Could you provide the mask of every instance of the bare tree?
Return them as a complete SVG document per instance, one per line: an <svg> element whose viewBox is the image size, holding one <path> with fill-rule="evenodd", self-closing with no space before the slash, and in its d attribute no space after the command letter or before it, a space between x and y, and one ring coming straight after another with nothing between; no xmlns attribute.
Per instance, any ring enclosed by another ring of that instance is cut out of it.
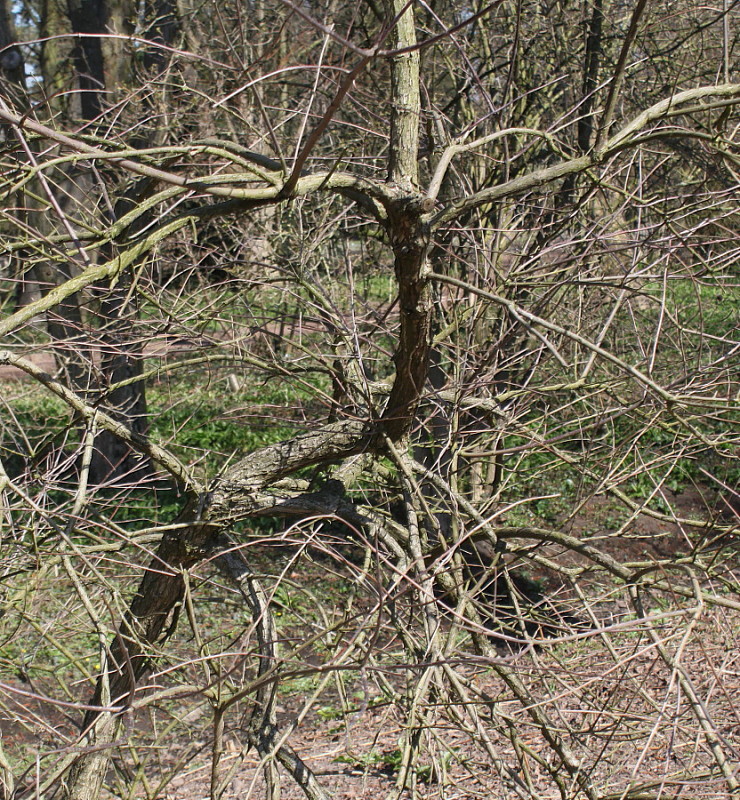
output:
<svg viewBox="0 0 740 800"><path fill-rule="evenodd" d="M8 345L0 357L68 411L47 440L27 428L23 390L10 393L3 430L4 622L8 643L19 630L61 662L56 685L36 675L37 661L10 647L7 662L28 686L5 682L7 716L52 738L32 765L0 757L8 797L158 796L182 783L185 764L202 763L210 798L278 793L283 773L309 798L329 797L333 788L299 748L301 726L324 696L338 697L344 710L394 726L392 797L442 794L448 781L468 780L506 796L587 798L694 796L723 797L738 792L733 648L737 641L736 485L737 437L737 83L733 83L733 4L718 12L675 4L672 22L650 4L496 2L470 8L398 1L329 8L283 1L182 9L182 47L165 30L173 9L152 8L157 36L132 38L82 18L69 39L80 77L104 42L141 56L128 96L102 103L100 74L81 98L97 105L80 131L3 100L0 115L9 152L3 192L40 185L53 209L65 189L48 177L73 167L94 196L77 195L74 225L52 232L11 209L3 218L3 250L69 266L43 297L0 320ZM135 373L105 368L106 391L93 393L34 362L33 349L78 351L78 330L58 330L44 342L30 322L89 296L100 309L107 358L136 361ZM229 453L186 450L197 417L176 424L176 410L211 384L213 405L234 391L227 424L250 431ZM157 490L141 476L109 489L94 478L101 433L157 466ZM341 575L347 599L330 608L308 582L314 555L324 576ZM149 416L118 401L119 393L145 382L165 398ZM313 682L291 720L280 717L281 691L306 676ZM80 734L50 712L85 711ZM214 620L206 611L208 594L235 610ZM171 436L148 432L157 415L172 420ZM359 709L346 700L353 680L363 688ZM141 108L157 138L140 139ZM684 487L692 485L697 507L687 513ZM178 495L158 511L163 485ZM192 741L176 739L192 724L201 728ZM64 599L49 586L62 575ZM170 757L151 755L175 740Z"/></svg>

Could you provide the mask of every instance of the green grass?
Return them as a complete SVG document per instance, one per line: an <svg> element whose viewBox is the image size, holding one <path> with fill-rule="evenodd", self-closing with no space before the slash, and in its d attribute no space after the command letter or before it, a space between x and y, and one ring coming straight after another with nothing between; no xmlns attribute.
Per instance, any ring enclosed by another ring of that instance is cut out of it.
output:
<svg viewBox="0 0 740 800"><path fill-rule="evenodd" d="M187 462L199 464L205 472L214 473L228 459L294 435L300 427L298 420L304 405L312 402L310 387L293 385L285 382L246 383L245 388L235 393L228 392L222 382L211 384L185 380L149 387L147 393L151 438ZM0 455L3 461L37 457L54 444L64 444L68 450L79 441L72 412L64 402L41 387L30 384L18 389L16 393L5 398L5 407L0 428Z"/></svg>
<svg viewBox="0 0 740 800"><path fill-rule="evenodd" d="M28 465L31 469L40 468L45 455L58 446L73 447L79 442L79 433L71 429L73 414L66 404L40 387L33 385L20 390L14 395L7 395L0 407L0 457L7 472L12 477L20 473Z"/></svg>
<svg viewBox="0 0 740 800"><path fill-rule="evenodd" d="M210 481L228 464L264 446L294 436L303 427L300 421L306 407L316 400L310 386L280 381L256 382L243 375L244 388L237 392L227 391L225 382L188 379L172 379L166 384L153 384L147 390L151 439L169 450L205 481ZM0 417L0 459L12 479L29 472L32 487L35 481L44 489L44 496L61 512L70 507L77 484L73 474L70 479L54 470L68 456L79 459L80 427L66 404L39 385L26 383L13 387L13 394L5 397L5 406ZM88 513L94 515L99 511L129 531L171 520L181 510L183 499L176 491L143 485L125 491L98 489L94 495ZM265 518L253 524L264 534L272 532L275 522Z"/></svg>
<svg viewBox="0 0 740 800"><path fill-rule="evenodd" d="M740 283L737 276L708 275L699 282L687 280L672 281L668 285L666 296L668 308L685 326L702 331L710 336L725 337L735 328L740 317ZM654 287L650 293L659 297L661 289Z"/></svg>

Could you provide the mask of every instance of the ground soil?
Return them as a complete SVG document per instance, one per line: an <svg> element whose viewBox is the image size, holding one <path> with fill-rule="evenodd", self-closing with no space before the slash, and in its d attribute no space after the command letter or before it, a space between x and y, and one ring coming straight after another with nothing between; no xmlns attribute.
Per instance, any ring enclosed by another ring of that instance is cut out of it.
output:
<svg viewBox="0 0 740 800"><path fill-rule="evenodd" d="M607 585L597 586L586 577L583 584L596 598L591 607L600 624L617 626L607 637L596 630L573 640L521 653L501 653L501 663L530 688L531 703L539 705L560 725L575 755L587 768L590 780L610 798L730 798L726 783L719 774L711 746L687 695L687 684L695 692L722 749L732 764L740 764L740 613L732 608L706 605L660 626L659 642L677 662L669 669L648 636L621 629L628 607L625 594ZM423 746L437 758L422 757L416 797L449 799L536 797L546 800L559 796L555 779L572 780L549 772L553 762L550 750L525 709L483 658L455 667L479 702L480 725L491 736L491 746L509 769L507 781L492 766L491 752L477 734L464 732L471 723L463 708L451 713L442 706L425 708ZM314 703L310 700L316 681L285 680L278 701L278 726L333 800L393 797L398 778L399 744L407 731L397 708L381 695L371 675L355 670L340 682L330 682ZM740 516L707 486L692 486L669 499L677 520L670 522L639 513L628 521L612 498L593 497L573 517L562 515L560 529L589 541L620 562L656 563L690 554L700 541L728 562L727 577L738 581L738 560L730 555L740 547ZM212 715L207 703L183 697L159 708L157 721L145 709L136 713L124 732L141 731L136 750L124 750L116 770L132 775L140 758L148 759L152 776L173 775L159 785L155 776L140 785L131 799L196 800L209 797ZM2 675L4 704L0 717L3 749L12 754L59 751L45 758L45 771L77 738L79 710L39 699L55 693L51 684L16 673ZM266 797L265 774L255 753L244 748L243 723L250 711L236 706L226 725L222 771L235 770L220 800ZM296 565L292 577L308 586L324 582L332 573L320 559ZM387 683L402 692L409 677L419 681L418 673L388 668ZM288 800L305 797L294 781L283 773L281 798ZM553 548L542 554L574 567L579 558ZM49 353L37 352L31 360L51 373L55 365ZM24 373L3 365L0 381L24 381ZM679 521L683 518L707 520L706 530L698 530ZM334 573L337 589L351 579L340 570ZM381 643L390 652L399 644L388 638ZM674 578L683 580L691 564L685 564ZM18 783L31 786L34 776L29 772ZM692 605L673 597L676 609ZM162 726L172 722L171 734L162 735ZM161 344L150 344L148 352L161 352ZM110 770L110 786L116 785L116 771ZM455 724L455 714L462 714L465 724ZM502 734L513 730L515 744ZM725 525L720 536L712 523Z"/></svg>
<svg viewBox="0 0 740 800"><path fill-rule="evenodd" d="M597 634L523 653L501 653L501 662L530 688L531 698L561 725L575 757L588 766L590 779L609 797L674 798L730 798L706 738L678 677L685 673L705 709L725 753L734 764L740 762L740 611L708 606L660 628L660 643L678 659L675 669L669 669L646 634L610 632L611 654ZM371 674L355 671L338 684L330 680L320 697L310 701L317 681L285 680L277 703L280 730L291 731L288 740L333 799L394 797L405 723L395 706L382 697ZM492 768L491 756L478 736L468 734L442 706L425 708L423 746L437 758L422 757L416 797L458 799L560 796L549 768L552 753L521 703L483 660L472 658L467 665L455 665L458 673L480 701L478 712L496 751L509 768L508 781ZM162 777L172 770L172 779L156 788L156 781L140 785L133 796L172 800L198 800L209 797L212 716L208 704L183 697L158 711L158 722L143 709L128 724L145 735L135 751L125 752L117 769L134 773L134 759L149 758L149 771ZM702 534L678 524L638 516L618 534L603 527L616 511L609 499L593 498L568 525L569 532L591 539L620 562L655 561L688 553ZM6 677L12 699L0 722L6 752L73 744L76 734L76 711L36 700L33 694L46 694L45 687L18 674ZM250 709L236 706L226 725L222 768L235 770L221 800L265 797L266 787L258 756L244 747L243 726ZM695 487L671 499L678 517L711 517L716 500L706 488ZM316 559L294 564L290 576L309 586L346 581L348 576ZM603 586L593 611L607 624L620 624L626 601ZM304 796L299 787L283 773L281 798L291 800ZM406 670L392 671L389 663L388 683L401 692L410 673ZM722 548L740 546L738 534L724 532ZM160 736L168 713L174 722L171 735ZM282 632L288 641L302 633L289 627ZM502 734L508 728L516 733L516 746ZM381 644L390 653L398 643L387 639Z"/></svg>

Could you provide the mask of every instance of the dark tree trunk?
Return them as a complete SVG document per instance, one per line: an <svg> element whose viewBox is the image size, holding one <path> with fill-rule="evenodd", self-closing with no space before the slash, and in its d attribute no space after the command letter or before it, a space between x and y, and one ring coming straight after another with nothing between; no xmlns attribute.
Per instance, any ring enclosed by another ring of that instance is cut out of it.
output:
<svg viewBox="0 0 740 800"><path fill-rule="evenodd" d="M71 0L67 5L55 0L43 0L41 32L45 39L41 61L50 108L63 119L93 121L101 115L109 102L125 88L130 70L130 57L125 48L125 40L114 36L98 38L95 34L126 34L130 32L134 9L128 0ZM141 341L134 331L138 314L135 299L128 297L130 287L124 275L115 290L100 292L104 299L94 313L83 315L83 298L76 296L68 299L49 322L49 331L56 344L55 353L71 388L101 404L139 433L145 433L147 409L144 383L140 379L143 355ZM148 461L133 453L130 447L108 432L102 432L96 438L89 479L92 484L134 482L152 471ZM71 166L61 178L66 191L59 201L69 219L74 220L91 192L96 191L88 176ZM47 290L69 277L70 269L46 263L39 268L40 277ZM115 243L105 247L90 257L107 260L115 256ZM120 216L130 205L129 199L116 201L112 216ZM54 38L64 33L81 34L69 44L64 39ZM92 337L85 332L84 322L96 325Z"/></svg>

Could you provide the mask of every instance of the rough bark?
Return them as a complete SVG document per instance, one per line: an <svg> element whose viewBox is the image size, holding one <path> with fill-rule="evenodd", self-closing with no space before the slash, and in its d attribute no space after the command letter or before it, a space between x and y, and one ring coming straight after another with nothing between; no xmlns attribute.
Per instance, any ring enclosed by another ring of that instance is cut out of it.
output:
<svg viewBox="0 0 740 800"><path fill-rule="evenodd" d="M41 65L50 110L72 125L77 120L94 121L127 85L131 62L124 36L132 32L133 5L125 0L74 0L68 4L46 0L42 5L41 32L45 39L42 46ZM49 318L49 332L64 355L60 362L70 387L81 394L107 404L121 420L129 420L139 433L146 433L146 404L144 383L132 379L141 374L141 345L132 340L132 325L136 317L135 300L128 301L127 275L114 287L107 287L96 314L83 311L86 300L82 295L70 296ZM98 192L103 195L109 191L108 186L99 186L86 167L63 165L53 178L65 190L58 193L59 210L55 219L44 208L40 227L50 231L75 229L84 224L98 225L109 213L95 208L89 220L81 219L81 208L88 214L87 199ZM104 431L98 438L90 467L90 479L93 485L121 481L130 483L150 470L148 462L135 455L129 446ZM73 276L81 267L70 263L41 263L35 269L46 292ZM110 260L114 255L115 245L108 245L89 257ZM130 207L130 202L124 198L115 204L113 213L117 218ZM92 337L84 330L90 322L95 329ZM82 34L77 38L65 39L63 34ZM127 385L110 389L125 381ZM98 180L105 180L105 171ZM99 37L94 34L114 34Z"/></svg>
<svg viewBox="0 0 740 800"><path fill-rule="evenodd" d="M393 252L399 300L400 322L398 341L394 355L395 376L386 408L379 425L372 420L336 423L250 454L228 470L206 496L193 497L178 521L184 526L167 534L144 577L111 649L112 667L99 681L94 706L108 691L112 702L129 705L134 694L136 681L147 669L150 646L166 637L176 625L176 610L185 590L181 573L198 562L235 517L257 516L266 504L274 514L275 492L259 495L282 478L310 465L339 464L345 459L360 452L383 453L386 438L398 443L408 436L423 392L428 370L431 302L428 268L429 229L425 216L428 206L418 189L419 85L419 57L416 51L392 57L392 110L389 185L385 204L388 214L386 226ZM412 9L408 7L399 20L395 39L401 48L416 42ZM272 748L271 724L255 733L255 745L260 749ZM83 753L70 776L72 783L83 781L89 756ZM95 725L96 712L89 712L86 725ZM398 0L397 14L406 6Z"/></svg>
<svg viewBox="0 0 740 800"><path fill-rule="evenodd" d="M420 98L419 67L420 57L418 49L398 54L392 57L391 83L391 125L390 130L391 148L389 160L389 180L409 191L418 187L418 154L419 150ZM399 49L412 47L417 43L413 10L412 5L401 0L393 0L393 13L399 16L394 34L395 42Z"/></svg>
<svg viewBox="0 0 740 800"><path fill-rule="evenodd" d="M176 623L175 610L182 598L184 589L183 572L202 560L212 541L236 519L259 515L265 503L259 496L260 491L281 478L305 467L335 462L370 447L373 436L364 425L342 423L261 449L234 465L208 493L200 497L193 496L176 522L178 527L166 535L144 575L118 635L111 645L112 660L109 671L98 684L93 705L100 705L104 692L109 694L112 704L129 705L135 692L135 684L149 666L149 648L171 633ZM86 718L86 728L93 724L98 712L89 711Z"/></svg>
<svg viewBox="0 0 740 800"><path fill-rule="evenodd" d="M418 198L395 203L390 210L390 229L394 254L394 266L398 287L400 325L398 345L394 354L395 376L383 417L385 433L394 441L400 440L409 431L423 392L428 370L432 304L428 262L429 232L423 217L422 205Z"/></svg>
<svg viewBox="0 0 740 800"><path fill-rule="evenodd" d="M383 419L385 433L394 441L398 441L409 432L427 378L431 321L431 296L428 259L430 236L425 214L429 207L418 189L419 126L421 110L418 49L392 56L391 82L392 96L390 135L389 180L402 194L388 206L388 229L394 256L394 267L398 288L400 324L399 339L394 356L395 376ZM399 49L413 48L416 43L415 23L412 6L400 0L395 0L393 10L399 16L395 32L395 43Z"/></svg>

